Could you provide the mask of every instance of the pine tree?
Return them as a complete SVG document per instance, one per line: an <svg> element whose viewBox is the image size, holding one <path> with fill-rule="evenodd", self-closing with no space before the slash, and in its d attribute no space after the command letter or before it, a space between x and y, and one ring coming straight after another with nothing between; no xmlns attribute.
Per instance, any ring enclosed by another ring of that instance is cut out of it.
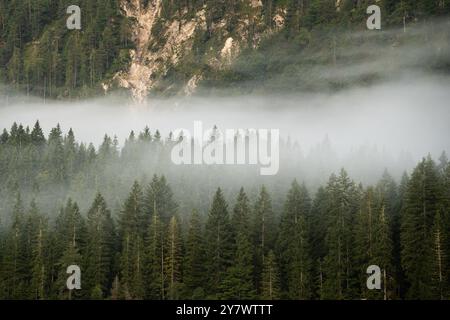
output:
<svg viewBox="0 0 450 320"><path fill-rule="evenodd" d="M56 246L54 250L57 256L61 257L64 251L66 251L69 246L76 246L80 251L86 242L86 227L84 219L80 212L80 210L77 203L72 201L72 199L68 199L65 207L61 211L56 220L54 233L56 240Z"/></svg>
<svg viewBox="0 0 450 320"><path fill-rule="evenodd" d="M87 240L85 252L85 262L83 288L85 292L85 296L93 299L97 299L104 297L112 281L110 273L111 270L112 256L114 248L114 238L115 234L114 225L110 212L102 195L98 193L87 215Z"/></svg>
<svg viewBox="0 0 450 320"><path fill-rule="evenodd" d="M448 268L446 264L446 255L444 242L445 240L445 232L443 226L440 210L439 209L435 216L435 220L433 226L432 232L432 236L433 246L431 260L432 258L432 282L431 282L433 294L433 299L438 299L442 300L448 298L446 290L447 290L448 277L447 272Z"/></svg>
<svg viewBox="0 0 450 320"><path fill-rule="evenodd" d="M234 246L235 250L232 259L232 264L228 269L224 281L221 286L222 297L228 299L250 299L254 297L255 293L253 278L253 250L249 225L249 201L243 188L241 188L233 211L232 222L232 229L235 237Z"/></svg>
<svg viewBox="0 0 450 320"><path fill-rule="evenodd" d="M300 186L295 180L291 186L286 201L280 227L279 249L281 253L283 267L283 271L286 275L285 284L290 299L308 299L311 295L311 262L308 239L308 232L306 228L306 218L309 214L311 207L311 201L305 186Z"/></svg>
<svg viewBox="0 0 450 320"><path fill-rule="evenodd" d="M165 299L165 281L166 281L164 272L165 268L164 234L161 220L158 211L154 210L151 217L151 221L147 235L146 242L146 250L145 263L146 267L145 278L146 287L145 290L147 299L161 300Z"/></svg>
<svg viewBox="0 0 450 320"><path fill-rule="evenodd" d="M120 260L120 282L126 292L125 295L135 299L144 298L143 279L144 245L143 240L145 231L143 205L143 193L139 184L135 182L127 200L126 200L119 222L120 228L119 232L121 239L122 246Z"/></svg>
<svg viewBox="0 0 450 320"><path fill-rule="evenodd" d="M183 276L184 283L188 298L198 299L204 298L204 292L205 288L204 279L206 271L204 264L206 259L205 252L205 242L203 232L203 230L198 212L194 210L191 216L186 244L186 251Z"/></svg>
<svg viewBox="0 0 450 320"><path fill-rule="evenodd" d="M262 278L261 285L261 298L265 300L276 300L280 298L279 270L276 262L276 258L274 253L271 249L268 254L264 261Z"/></svg>
<svg viewBox="0 0 450 320"><path fill-rule="evenodd" d="M317 299L323 296L323 273L322 266L323 260L326 254L326 245L325 243L327 231L327 225L326 221L327 213L327 201L328 201L326 189L320 186L316 194L312 205L311 212L307 220L307 225L309 232L310 251L312 262L312 274L315 290L313 293L313 298Z"/></svg>
<svg viewBox="0 0 450 320"><path fill-rule="evenodd" d="M355 267L353 259L353 232L354 220L358 207L360 193L354 183L348 176L345 170L342 169L339 177L332 175L327 186L327 214L326 221L327 225L326 248L326 254L322 262L323 282L322 299L336 299L353 298L357 296L358 287Z"/></svg>
<svg viewBox="0 0 450 320"><path fill-rule="evenodd" d="M146 213L148 217L151 217L154 212L157 212L160 217L163 224L167 225L174 214L176 214L177 209L177 205L173 198L173 193L164 176L159 177L155 175L152 180L147 190L146 195L145 201L146 207Z"/></svg>
<svg viewBox="0 0 450 320"><path fill-rule="evenodd" d="M173 300L178 298L180 293L181 274L182 266L182 241L178 219L174 215L170 221L168 226L168 230L166 240L165 272L165 278L167 282L166 288L167 294L167 298Z"/></svg>
<svg viewBox="0 0 450 320"><path fill-rule="evenodd" d="M395 271L392 265L393 257L393 245L390 224L390 218L387 212L387 201L383 197L377 209L378 213L376 217L374 249L374 263L377 263L381 268L383 275L383 279L382 283L383 287L383 299L385 300L390 299L393 294L392 290L394 287L394 281Z"/></svg>
<svg viewBox="0 0 450 320"><path fill-rule="evenodd" d="M31 254L31 267L30 296L33 300L45 299L45 293L46 267L44 264L45 247L46 227L46 222L44 217L40 215L35 202L33 201L31 205L30 217L31 223L36 225L35 226L32 231Z"/></svg>
<svg viewBox="0 0 450 320"><path fill-rule="evenodd" d="M252 234L253 245L255 249L255 262L254 260L255 268L255 281L257 288L259 288L260 278L262 271L262 266L264 263L264 258L268 253L269 251L274 249L275 245L277 231L277 227L270 197L265 187L263 186L254 207L252 221Z"/></svg>
<svg viewBox="0 0 450 320"><path fill-rule="evenodd" d="M11 227L5 239L5 251L3 257L1 274L2 278L3 294L6 298L16 299L20 299L24 297L24 293L23 290L25 278L28 273L25 257L26 244L25 231L25 216L22 199L20 194L18 192L12 214L12 222Z"/></svg>
<svg viewBox="0 0 450 320"><path fill-rule="evenodd" d="M401 264L401 242L400 244L401 210L402 204L400 192L400 188L390 174L386 170L383 175L381 180L377 185L376 190L382 198L382 203L384 206L387 222L389 226L390 242L392 247L391 258L391 267L394 269L391 271L390 288L391 286L390 298L398 298L402 296L403 280L404 276Z"/></svg>
<svg viewBox="0 0 450 320"><path fill-rule="evenodd" d="M440 181L434 161L429 157L421 162L415 169L411 176L405 197L404 210L402 220L402 232L401 236L402 248L402 262L410 287L408 291L408 298L415 299L430 299L436 296L436 289L431 284L431 279L433 264L433 244L435 239L433 239L432 230L436 215L439 209L439 205L442 200Z"/></svg>
<svg viewBox="0 0 450 320"><path fill-rule="evenodd" d="M209 259L207 266L207 275L208 293L215 298L219 294L218 289L222 284L225 277L226 271L231 264L232 254L232 231L226 202L220 187L215 194L206 225L205 231L206 249L206 254Z"/></svg>
<svg viewBox="0 0 450 320"><path fill-rule="evenodd" d="M355 239L355 246L356 262L359 268L359 277L361 292L361 297L365 299L384 299L386 300L392 296L393 280L395 273L392 266L392 256L393 250L389 218L386 207L386 200L383 193L380 193L381 189L375 190L371 186L365 193L361 207L356 218ZM367 278L366 269L372 265L376 265L380 267L383 275L382 280L383 291L372 290L368 290L366 283Z"/></svg>
<svg viewBox="0 0 450 320"><path fill-rule="evenodd" d="M373 188L369 188L365 193L360 209L356 218L355 237L355 244L356 248L355 252L357 265L359 266L359 273L360 285L362 293L362 298L366 299L371 297L373 291L367 289L366 282L367 277L365 273L367 268L372 264L379 265L379 261L375 262L374 255L376 237L375 232L376 225L377 205Z"/></svg>
<svg viewBox="0 0 450 320"><path fill-rule="evenodd" d="M404 267L402 263L402 243L401 239L402 231L401 224L402 226L402 220L405 214L404 213L406 209L406 196L408 188L410 178L406 172L403 173L398 189L398 212L397 224L396 228L397 232L393 237L394 247L394 252L397 269L396 272L397 296L401 298L405 298L408 287L407 279L405 273Z"/></svg>
<svg viewBox="0 0 450 320"><path fill-rule="evenodd" d="M442 222L443 236L443 248L445 256L444 261L446 268L445 274L450 274L450 164L448 164L444 171L443 186L444 190L443 195L443 208L440 212L440 218ZM450 277L447 275L447 282L444 291L447 299L450 294Z"/></svg>
<svg viewBox="0 0 450 320"><path fill-rule="evenodd" d="M31 133L31 143L37 147L43 147L46 142L46 140L39 122L38 120L35 124L33 129Z"/></svg>
<svg viewBox="0 0 450 320"><path fill-rule="evenodd" d="M61 182L65 181L66 177L66 172L64 154L63 141L61 128L58 123L57 127L53 128L50 133L48 140L47 165L49 172L51 172L53 181L57 182Z"/></svg>

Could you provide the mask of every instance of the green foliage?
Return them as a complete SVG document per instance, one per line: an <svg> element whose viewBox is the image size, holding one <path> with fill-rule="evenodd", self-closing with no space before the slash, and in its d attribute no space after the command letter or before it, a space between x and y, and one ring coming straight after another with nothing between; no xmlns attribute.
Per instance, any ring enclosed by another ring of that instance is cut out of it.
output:
<svg viewBox="0 0 450 320"><path fill-rule="evenodd" d="M33 130L16 124L2 134L0 154L8 170L0 171L4 180L9 181L0 191L2 209L9 214L0 216L0 299L351 299L449 299L450 231L450 166L445 155L441 156L438 165L429 157L420 162L409 177L406 173L398 184L386 171L376 185L364 187L353 182L345 170L331 176L326 186L320 187L312 200L306 187L294 181L289 190L280 182L274 192L263 186L259 191L253 187L249 197L241 187L230 218L226 193L219 188L215 193L209 184L198 190L181 175L177 176L181 188L175 193L163 175L155 175L150 180L117 182L119 191L131 189L127 195L97 181L104 179L104 170L109 167L116 173L127 167L122 164L129 161L135 166L143 161L160 161L167 156L165 147L170 145L157 131L153 136L147 128L138 135L132 134L120 153L115 141L107 136L98 151L77 142L73 130L64 136L59 125L46 137L37 122ZM67 290L67 267L71 265L80 265L82 273L82 290ZM382 290L368 290L366 269L371 265L378 265L382 271ZM67 182L74 182L69 188L81 188L90 200L84 210L62 190ZM190 210L183 200L200 209L186 219L186 210ZM25 208L23 194L35 199ZM210 206L207 217L199 213L205 211L205 205ZM45 208L58 207L59 215ZM101 190L93 198L88 197L93 190ZM145 150L146 156L140 159L139 150Z"/></svg>
<svg viewBox="0 0 450 320"><path fill-rule="evenodd" d="M177 217L173 216L170 220L168 227L166 240L165 271L164 269L166 284L167 298L172 300L180 298L180 291L182 264L182 238L178 221Z"/></svg>
<svg viewBox="0 0 450 320"><path fill-rule="evenodd" d="M0 46L0 75L2 80L27 93L45 97L60 98L70 98L83 96L87 89L89 95L101 93L100 83L112 77L114 73L127 67L129 63L129 53L122 50L130 48L130 30L131 26L127 18L121 14L118 0L96 1L89 0L69 1L65 0L61 1L36 0L32 1L13 1L1 0L0 4L2 28L0 32L0 43L5 44ZM67 9L71 5L79 5L82 9L82 29L71 31L66 29Z"/></svg>
<svg viewBox="0 0 450 320"><path fill-rule="evenodd" d="M102 195L98 193L87 215L87 232L86 253L84 265L84 286L83 290L93 299L97 299L106 296L108 289L112 283L111 270L115 245L114 241L115 237L115 227L110 212Z"/></svg>
<svg viewBox="0 0 450 320"><path fill-rule="evenodd" d="M196 21L192 50L186 50L177 64L165 64L166 73L152 75L158 80L152 90L154 94L173 95L178 94L185 84L195 75L202 75L200 91L230 89L234 92L294 90L326 89L331 90L355 83L376 81L377 72L367 72L355 79L356 75L323 81L323 75L310 70L315 66L325 67L347 66L350 52L362 46L370 48L376 41L383 49L397 47L398 43L404 41L414 41L414 34L407 34L391 37L381 32L374 37L363 37L348 36L366 28L367 8L373 2L366 0L355 1L347 0L338 2L327 0L263 0L261 8L254 8L250 0L240 1L169 1L163 0L160 13L151 30L153 37L149 44L148 50L156 52L167 44L166 29L175 22L180 21L179 28L187 21ZM17 91L48 98L68 99L88 97L104 93L101 84L113 80L115 73L128 70L131 60L131 51L136 43L132 36L133 28L137 28L134 19L125 17L120 8L121 0L95 0L61 1L37 0L17 1L1 0L0 8L0 80ZM450 13L450 4L448 0L405 0L401 1L383 0L378 3L382 8L382 29L409 28ZM228 36L238 41L242 52L230 66L216 66L210 61L216 61ZM71 3L82 7L82 29L69 31L65 26L67 17L66 10ZM437 58L432 62L442 67L446 65L445 59ZM197 22L203 9L205 17L205 27ZM148 9L149 0L140 0L142 8ZM442 39L449 34L445 30L439 30ZM371 59L379 54L374 52L366 59ZM283 21L282 26L275 22L275 18ZM422 40L421 46L430 40ZM431 45L429 50L437 50Z"/></svg>
<svg viewBox="0 0 450 320"><path fill-rule="evenodd" d="M233 244L232 239L232 230L228 210L228 206L225 200L221 189L219 188L214 197L206 224L205 234L206 246L206 253L209 260L206 273L208 286L207 291L211 296L217 297L219 293L219 289L223 284L227 269L232 265L232 248Z"/></svg>
<svg viewBox="0 0 450 320"><path fill-rule="evenodd" d="M253 269L253 248L250 235L249 215L250 211L248 198L243 188L241 188L233 211L232 222L232 226L235 240L234 247L235 247L232 265L227 269L225 279L221 286L222 290L221 297L227 299L249 299L254 298L255 294L253 279L254 270Z"/></svg>
<svg viewBox="0 0 450 320"><path fill-rule="evenodd" d="M120 280L126 297L141 299L144 297L143 279L144 267L144 235L145 231L143 227L145 224L143 208L143 193L139 184L136 181L128 198L125 203L123 211L119 223L120 227L121 247L122 249L120 267Z"/></svg>
<svg viewBox="0 0 450 320"><path fill-rule="evenodd" d="M271 250L268 255L264 260L263 267L263 271L261 285L261 299L274 300L279 299L280 297L279 270L276 261L275 253Z"/></svg>
<svg viewBox="0 0 450 320"><path fill-rule="evenodd" d="M401 236L402 250L402 264L410 284L408 292L409 297L416 297L422 299L430 299L438 297L440 294L439 289L432 285L433 270L436 263L436 257L433 256L440 253L429 249L432 248L436 249L441 241L438 237L441 227L440 217L436 217L440 212L442 208L442 197L441 180L433 160L429 157L421 162L412 173L405 196L404 211L402 219L402 232Z"/></svg>
<svg viewBox="0 0 450 320"><path fill-rule="evenodd" d="M295 181L294 181L288 194L285 205L283 214L280 225L279 249L281 254L281 263L284 276L285 274L284 285L288 292L290 299L298 299L303 300L311 298L311 263L308 234L306 219L311 209L311 201L305 186L301 186Z"/></svg>

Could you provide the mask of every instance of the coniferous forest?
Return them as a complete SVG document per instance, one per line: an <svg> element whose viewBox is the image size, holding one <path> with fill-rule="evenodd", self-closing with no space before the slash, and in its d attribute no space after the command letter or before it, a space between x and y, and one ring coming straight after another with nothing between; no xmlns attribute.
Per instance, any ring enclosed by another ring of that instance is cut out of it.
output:
<svg viewBox="0 0 450 320"><path fill-rule="evenodd" d="M144 61L146 51L155 53L162 64L150 76L156 80L150 91L158 95L176 95L189 80L196 76L202 78L199 90L207 92L229 88L238 93L261 92L261 88L274 92L319 89L337 89L357 83L371 83L378 79L378 72L368 72L357 78L350 74L348 79L324 79L324 75L314 75L314 66L345 67L352 61L372 59L404 43L416 43L431 52L433 61L422 67L426 69L438 68L448 70L449 61L442 48L433 45L434 37L441 39L448 36L448 26L433 26L435 19L447 19L450 12L450 0L357 0L266 0L260 1L184 0L0 0L0 81L9 86L4 95L11 95L15 92L52 99L75 99L93 97L103 94L105 84L119 91L123 87L116 82L118 74L129 72L131 64L150 63ZM170 44L183 54L164 51L164 46L171 42L169 31L171 23L180 21L179 34L183 25L193 21L195 28L188 44L180 43ZM136 25L136 21L153 10L158 10L158 19L149 21L151 36L139 59L133 60L131 50L139 50L139 34L132 34L146 25ZM358 33L366 31L367 7L372 4L378 4L382 11L384 32L370 36L354 37ZM230 66L215 63L228 37L237 40L240 53ZM67 18L66 9L71 5L77 5L82 9L81 30L68 30L65 26ZM393 35L388 31L404 28L408 30L417 26L433 27L424 37L417 37L417 32ZM367 50L350 59L348 52L357 48ZM182 55L175 60L163 60L166 55ZM381 44L383 50L374 50L373 43ZM403 60L406 55L399 53Z"/></svg>
<svg viewBox="0 0 450 320"><path fill-rule="evenodd" d="M450 0L0 0L0 300L450 300L450 163L446 153L450 151L450 90ZM211 133L200 137L199 153L222 138L220 129L235 128L234 142L243 137L242 163L175 165L173 148L186 141L196 142L197 136L176 128L192 126L192 122L211 125ZM79 268L81 288L70 288L68 267ZM268 159L280 169L272 177L260 174ZM254 154L250 156L250 131L257 131ZM261 144L260 136L270 137L270 147Z"/></svg>
<svg viewBox="0 0 450 320"><path fill-rule="evenodd" d="M0 234L0 299L392 299L449 299L450 227L450 165L444 152L438 161L427 156L398 182L386 171L375 185L364 185L352 179L344 169L330 176L328 181L312 191L299 180L291 180L287 177L273 185L260 185L247 189L225 182L226 186L207 184L211 177L182 179L167 179L165 175L171 176L170 167L152 168L153 176L141 173L142 149L150 154L156 166L164 163L166 149L174 142L147 128L139 134L132 132L123 147L119 148L116 140L106 136L98 150L77 141L73 129L64 135L59 125L46 136L38 123L31 129L15 124L0 136L0 175L2 196ZM75 264L82 269L82 289L68 292L66 285L66 267ZM367 267L375 264L382 269L382 289L370 290L366 287ZM122 181L121 172L126 173L130 180ZM183 185L174 193L171 185ZM196 192L204 202L196 200Z"/></svg>

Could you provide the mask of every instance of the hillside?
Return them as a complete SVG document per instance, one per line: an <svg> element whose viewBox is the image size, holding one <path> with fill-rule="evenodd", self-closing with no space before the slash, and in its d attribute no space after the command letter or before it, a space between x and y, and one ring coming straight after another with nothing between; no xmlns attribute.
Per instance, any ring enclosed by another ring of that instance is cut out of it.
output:
<svg viewBox="0 0 450 320"><path fill-rule="evenodd" d="M377 71L365 69L365 64L379 58L387 51L396 58L403 59L405 47L416 45L429 53L427 61L407 61L411 64L432 69L437 63L440 70L449 70L448 51L449 46L448 17L450 10L450 0L365 1L339 0L235 0L231 1L211 0L207 1L191 0L60 0L0 0L0 78L10 91L56 99L79 98L102 95L106 92L121 91L139 101L150 95L190 95L198 92L207 93L230 89L238 93L265 91L331 90L355 83L369 83L383 76ZM382 7L382 31L370 31L366 29L366 7L375 2ZM69 30L65 27L67 16L66 9L71 4L79 5L82 11L82 30ZM354 72L350 66L363 66Z"/></svg>

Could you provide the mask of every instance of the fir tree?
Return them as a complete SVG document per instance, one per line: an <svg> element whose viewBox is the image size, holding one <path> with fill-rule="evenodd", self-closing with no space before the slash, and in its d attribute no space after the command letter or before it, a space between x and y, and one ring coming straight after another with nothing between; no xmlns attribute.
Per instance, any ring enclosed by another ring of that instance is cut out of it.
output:
<svg viewBox="0 0 450 320"><path fill-rule="evenodd" d="M327 215L326 219L327 227L326 248L327 252L323 260L322 268L323 274L323 283L322 298L327 299L340 299L356 297L358 289L355 274L355 269L353 258L353 232L352 228L358 205L360 196L358 190L353 181L350 180L345 170L342 169L339 177L332 175L327 186Z"/></svg>
<svg viewBox="0 0 450 320"><path fill-rule="evenodd" d="M146 244L146 258L145 263L146 267L145 278L146 287L145 289L147 299L156 299L158 300L165 299L165 281L166 281L164 272L165 268L164 236L163 227L158 211L154 210L151 217L151 222L147 233Z"/></svg>
<svg viewBox="0 0 450 320"><path fill-rule="evenodd" d="M12 214L12 222L10 230L6 236L5 251L3 257L1 274L2 276L2 281L3 293L5 297L15 299L23 298L25 294L23 290L25 278L29 271L26 264L25 257L26 244L25 231L25 216L22 199L20 194L18 192Z"/></svg>
<svg viewBox="0 0 450 320"><path fill-rule="evenodd" d="M206 270L204 264L206 259L205 252L205 242L203 232L203 230L198 212L194 210L191 216L186 244L186 251L183 276L186 291L189 298L203 298L205 286L204 281Z"/></svg>
<svg viewBox="0 0 450 320"><path fill-rule="evenodd" d="M290 299L308 299L311 295L311 263L308 239L308 233L306 229L306 218L309 214L311 207L311 201L305 186L301 186L295 181L294 181L288 194L284 209L283 215L281 219L279 246L282 253L282 263L284 266L284 271L287 276L285 280Z"/></svg>
<svg viewBox="0 0 450 320"><path fill-rule="evenodd" d="M231 228L227 205L222 192L220 187L215 194L206 225L205 230L206 250L206 254L209 260L207 264L207 275L208 293L216 298L219 293L218 289L222 285L226 271L231 264L232 254L232 239L231 235L232 230Z"/></svg>
<svg viewBox="0 0 450 320"><path fill-rule="evenodd" d="M46 222L44 217L39 214L37 207L34 200L31 205L30 217L31 223L35 224L35 228L32 232L31 253L31 268L30 297L35 300L45 299L46 289L45 285L46 275L46 267L44 264L45 247L46 227Z"/></svg>
<svg viewBox="0 0 450 320"><path fill-rule="evenodd" d="M235 252L234 252L232 265L228 268L226 276L221 286L222 290L222 297L229 299L250 299L254 297L255 293L253 279L253 250L250 233L249 222L249 201L245 193L243 188L241 188L233 211L232 222L232 229L234 230L235 240L234 244Z"/></svg>
<svg viewBox="0 0 450 320"><path fill-rule="evenodd" d="M144 244L143 242L145 229L143 206L143 193L139 184L135 182L127 200L126 201L119 222L120 228L119 232L121 239L122 248L120 260L120 272L121 276L120 280L121 284L126 292L125 295L138 299L144 297L143 280Z"/></svg>
<svg viewBox="0 0 450 320"><path fill-rule="evenodd" d="M169 299L173 300L178 298L180 293L181 276L182 264L182 240L178 220L174 215L170 221L168 226L168 230L166 240L165 272L165 278L167 282L166 288L168 300Z"/></svg>
<svg viewBox="0 0 450 320"><path fill-rule="evenodd" d="M402 248L402 262L410 287L407 294L411 298L430 299L436 296L436 289L431 284L430 278L432 274L433 260L433 240L432 230L436 215L439 209L439 205L442 200L440 182L437 170L434 161L429 157L421 162L415 169L411 176L405 197L404 210L402 220L402 232L401 236Z"/></svg>
<svg viewBox="0 0 450 320"><path fill-rule="evenodd" d="M432 278L431 282L433 294L433 299L438 299L442 300L448 298L447 291L446 293L447 288L448 278L447 272L448 268L446 264L447 263L446 256L444 241L445 237L445 232L443 226L440 210L439 209L437 213L436 213L431 236L432 236L432 241L433 246L431 260L432 258Z"/></svg>
<svg viewBox="0 0 450 320"><path fill-rule="evenodd" d="M252 227L253 245L255 249L255 279L256 285L259 289L260 278L262 271L262 266L264 263L264 258L268 253L269 251L274 249L275 245L277 231L277 227L270 197L264 185L261 189L259 196L255 204L253 212Z"/></svg>
<svg viewBox="0 0 450 320"><path fill-rule="evenodd" d="M276 261L275 253L271 250L268 254L264 261L262 278L261 285L261 298L267 300L276 300L280 298L279 272Z"/></svg>
<svg viewBox="0 0 450 320"><path fill-rule="evenodd" d="M98 299L105 296L107 289L112 281L110 274L111 268L112 257L114 246L114 233L115 235L114 224L110 212L102 195L98 193L87 215L87 240L85 252L86 252L84 265L85 267L83 286L86 296L94 299Z"/></svg>

